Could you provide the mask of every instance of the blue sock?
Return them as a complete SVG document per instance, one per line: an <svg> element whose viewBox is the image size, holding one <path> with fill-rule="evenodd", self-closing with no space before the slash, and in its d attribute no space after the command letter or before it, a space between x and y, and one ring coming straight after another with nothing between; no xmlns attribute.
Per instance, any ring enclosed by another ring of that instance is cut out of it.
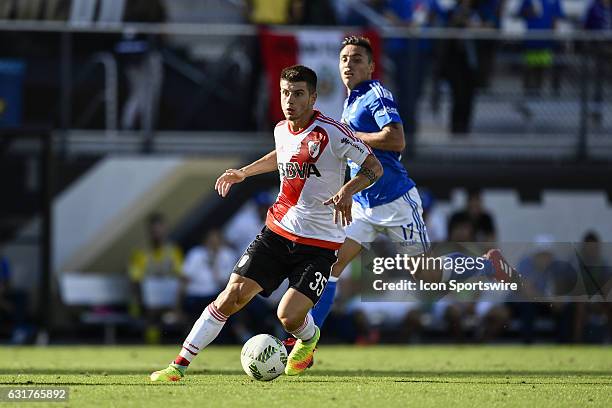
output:
<svg viewBox="0 0 612 408"><path fill-rule="evenodd" d="M443 256L446 258L452 258L455 263L457 258L474 259L472 265L476 265L476 267L470 268L462 268L464 269L462 273L456 271L452 271L451 275L452 279L463 281L476 276L485 277L490 277L494 275L494 269L491 261L482 257L478 257L479 259L478 261L475 257L471 256L458 252L446 254ZM479 269L478 265L482 262L483 267Z"/></svg>
<svg viewBox="0 0 612 408"><path fill-rule="evenodd" d="M337 279L333 281L330 278L319 300L315 306L311 309L310 313L313 318L315 325L321 328L324 322L329 314L335 298L336 291Z"/></svg>

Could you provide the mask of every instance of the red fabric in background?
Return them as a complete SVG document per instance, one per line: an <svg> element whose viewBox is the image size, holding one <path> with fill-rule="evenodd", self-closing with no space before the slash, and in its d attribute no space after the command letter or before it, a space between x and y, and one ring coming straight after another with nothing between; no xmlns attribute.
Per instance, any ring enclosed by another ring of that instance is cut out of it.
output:
<svg viewBox="0 0 612 408"><path fill-rule="evenodd" d="M266 81L269 98L268 105L268 117L270 121L269 126L272 129L276 123L284 119L281 109L280 102L279 77L283 68L297 64L299 60L299 48L297 38L298 37L290 33L281 33L272 28L261 28L259 32L261 51L261 55L266 77ZM373 77L379 80L382 73L381 44L380 38L377 32L373 30L356 30L358 31L347 32L345 36L352 35L363 35L370 39L374 55L375 69ZM338 53L340 50L340 44L338 44ZM338 74L338 82L340 78Z"/></svg>
<svg viewBox="0 0 612 408"><path fill-rule="evenodd" d="M268 107L268 116L270 120L270 127L273 128L276 123L284 118L281 110L279 80L282 69L288 66L297 64L297 58L298 48L296 36L289 34L279 34L267 28L262 28L260 32L261 55L266 75L266 80L269 98Z"/></svg>

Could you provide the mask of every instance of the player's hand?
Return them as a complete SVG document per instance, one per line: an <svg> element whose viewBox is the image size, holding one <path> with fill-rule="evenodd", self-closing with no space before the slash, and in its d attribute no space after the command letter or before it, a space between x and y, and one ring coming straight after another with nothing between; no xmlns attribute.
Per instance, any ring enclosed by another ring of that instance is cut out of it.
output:
<svg viewBox="0 0 612 408"><path fill-rule="evenodd" d="M236 169L227 169L216 181L215 188L218 193L221 197L225 197L233 184L242 182L246 177L246 175L244 171Z"/></svg>
<svg viewBox="0 0 612 408"><path fill-rule="evenodd" d="M344 191L342 188L337 194L327 200L322 204L327 205L334 205L334 223L338 223L339 220L344 228L352 222L351 208L352 210L352 196Z"/></svg>

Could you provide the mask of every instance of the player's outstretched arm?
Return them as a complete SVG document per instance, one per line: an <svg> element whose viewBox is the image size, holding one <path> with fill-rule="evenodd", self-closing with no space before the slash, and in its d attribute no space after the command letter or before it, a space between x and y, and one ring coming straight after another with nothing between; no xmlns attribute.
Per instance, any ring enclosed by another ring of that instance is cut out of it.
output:
<svg viewBox="0 0 612 408"><path fill-rule="evenodd" d="M240 169L228 169L216 180L215 187L216 191L223 197L225 197L233 184L242 182L245 178L256 175L271 172L277 169L277 162L276 151L274 150L254 162Z"/></svg>
<svg viewBox="0 0 612 408"><path fill-rule="evenodd" d="M405 138L402 123L393 122L386 125L378 132L368 133L360 132L356 132L355 135L366 143L371 147L382 150L396 151L399 152L403 151L405 147Z"/></svg>
<svg viewBox="0 0 612 408"><path fill-rule="evenodd" d="M381 177L383 173L383 168L379 161L373 154L369 154L366 158L356 176L343 185L337 193L331 198L324 202L325 205L334 205L334 223L340 221L344 227L352 222L351 212L352 204L352 196L362 190L368 187Z"/></svg>

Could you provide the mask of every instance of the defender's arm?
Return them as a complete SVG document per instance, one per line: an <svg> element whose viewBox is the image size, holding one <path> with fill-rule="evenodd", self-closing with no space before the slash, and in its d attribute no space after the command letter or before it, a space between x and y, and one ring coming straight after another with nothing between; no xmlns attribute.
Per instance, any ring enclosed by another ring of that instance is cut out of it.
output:
<svg viewBox="0 0 612 408"><path fill-rule="evenodd" d="M405 141L403 127L401 123L393 122L384 126L380 131L371 133L357 132L354 134L366 143L371 147L382 150L395 151L400 152L404 150L405 146Z"/></svg>

